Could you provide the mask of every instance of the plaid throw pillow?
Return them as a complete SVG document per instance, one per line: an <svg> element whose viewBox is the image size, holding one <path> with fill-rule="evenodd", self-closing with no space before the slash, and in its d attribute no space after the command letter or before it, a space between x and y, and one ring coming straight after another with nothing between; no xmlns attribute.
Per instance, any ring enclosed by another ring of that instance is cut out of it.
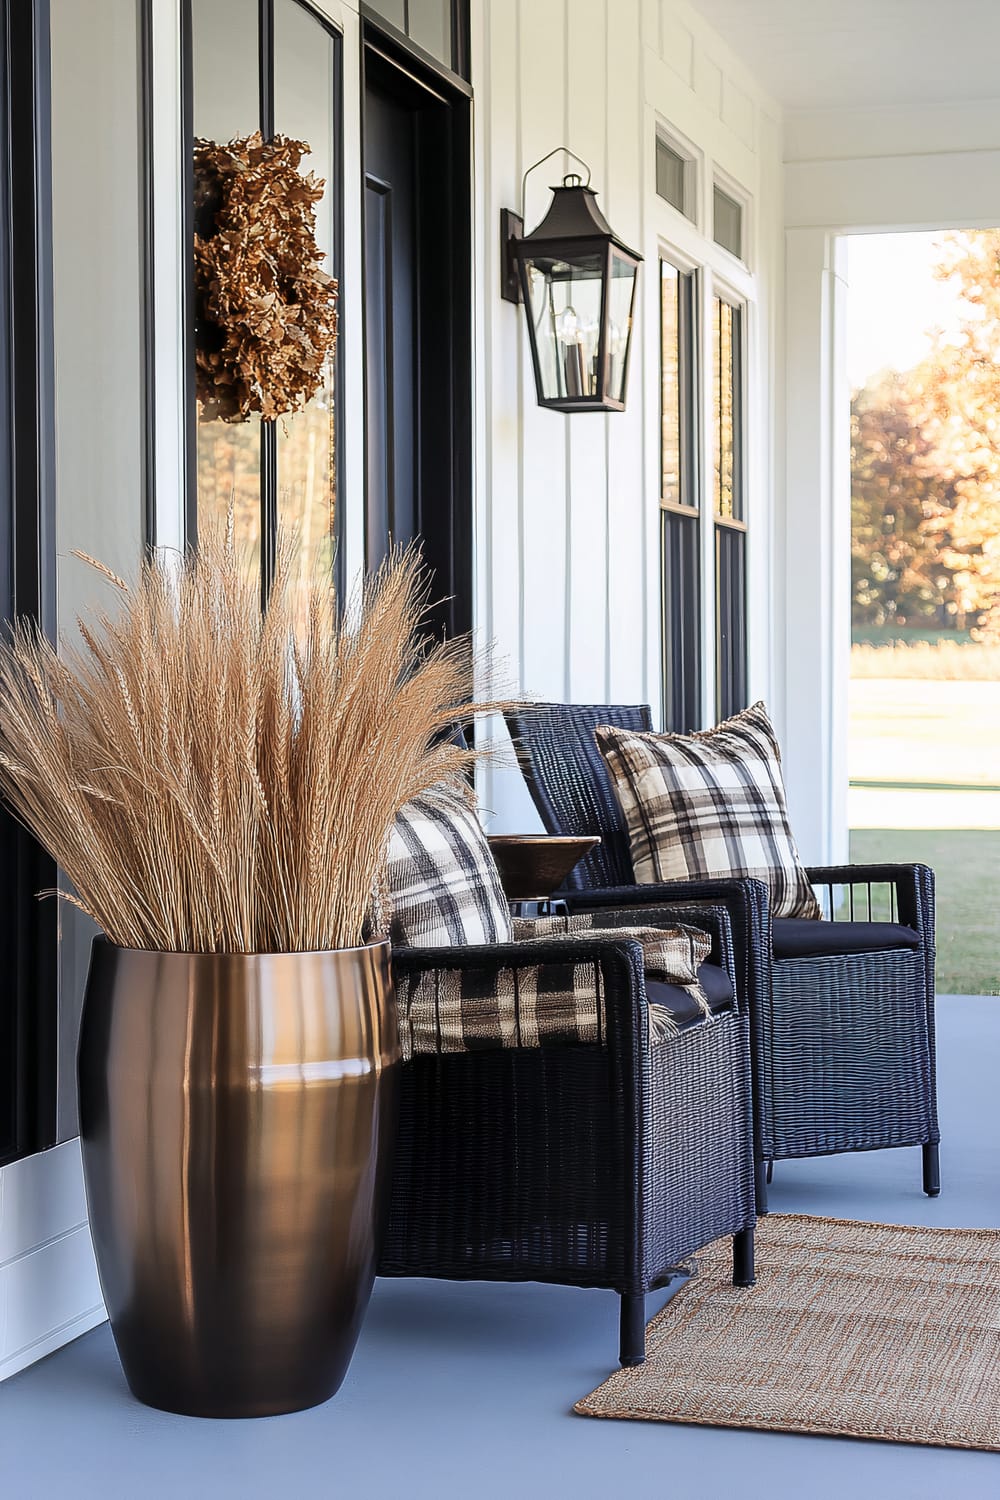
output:
<svg viewBox="0 0 1000 1500"><path fill-rule="evenodd" d="M799 857L789 828L777 741L763 702L756 704L711 730L686 736L630 732L602 726L595 732L628 828L635 879L641 884L714 876L747 875L770 884L773 916L820 918L820 909Z"/></svg>
<svg viewBox="0 0 1000 1500"><path fill-rule="evenodd" d="M494 858L474 810L456 795L442 793L417 797L399 813L390 841L387 877L392 943L407 946L479 945L512 941L511 912L503 891Z"/></svg>

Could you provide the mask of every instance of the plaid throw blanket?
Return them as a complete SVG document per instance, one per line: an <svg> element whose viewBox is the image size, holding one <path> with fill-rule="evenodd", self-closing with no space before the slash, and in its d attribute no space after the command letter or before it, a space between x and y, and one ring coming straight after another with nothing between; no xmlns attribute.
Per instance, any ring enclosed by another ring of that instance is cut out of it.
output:
<svg viewBox="0 0 1000 1500"><path fill-rule="evenodd" d="M604 983L599 961L531 963L532 940L573 937L595 930L636 939L642 944L647 975L681 986L695 997L705 1016L711 1014L698 981L698 969L710 952L710 937L697 929L679 926L667 928L637 927L617 920L619 913L609 912L515 922L514 937L524 948L523 963L503 969L464 962L460 969L443 968L400 977L396 985L403 1058L493 1048L537 1047L547 1045L600 1044L604 1037ZM650 1040L659 1043L677 1032L668 1008L649 1004Z"/></svg>

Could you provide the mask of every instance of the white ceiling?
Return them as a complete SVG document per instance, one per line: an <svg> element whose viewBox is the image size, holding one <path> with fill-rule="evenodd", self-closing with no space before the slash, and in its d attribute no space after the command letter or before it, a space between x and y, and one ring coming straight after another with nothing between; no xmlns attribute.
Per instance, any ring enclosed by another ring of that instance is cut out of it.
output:
<svg viewBox="0 0 1000 1500"><path fill-rule="evenodd" d="M1000 98L1000 0L691 0L696 8L743 60L773 98L790 110L949 103Z"/></svg>

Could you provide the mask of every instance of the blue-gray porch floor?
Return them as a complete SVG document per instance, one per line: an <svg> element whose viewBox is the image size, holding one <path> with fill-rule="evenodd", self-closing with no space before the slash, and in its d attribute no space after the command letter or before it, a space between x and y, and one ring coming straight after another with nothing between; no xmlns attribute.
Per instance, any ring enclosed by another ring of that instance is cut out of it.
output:
<svg viewBox="0 0 1000 1500"><path fill-rule="evenodd" d="M702 1500L844 1500L950 1500L1000 1497L1000 1455L743 1431L582 1419L569 1409L613 1368L617 1345L617 1299L609 1293L549 1287L380 1281L346 1385L334 1400L310 1412L265 1421L226 1423L178 1418L143 1408L127 1392L106 1324L0 1386L0 1494L7 1500L125 1500L335 1497L414 1500L541 1500L614 1500L634 1494ZM773 1209L895 1222L969 1226L1000 1226L1000 999L944 996L938 1010L943 1192L932 1202L919 1192L919 1152L909 1149L778 1165L772 1191Z"/></svg>

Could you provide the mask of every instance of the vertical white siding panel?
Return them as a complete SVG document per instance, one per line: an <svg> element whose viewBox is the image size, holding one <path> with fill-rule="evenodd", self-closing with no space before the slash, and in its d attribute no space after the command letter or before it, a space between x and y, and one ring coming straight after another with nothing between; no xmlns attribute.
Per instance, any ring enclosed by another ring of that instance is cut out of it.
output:
<svg viewBox="0 0 1000 1500"><path fill-rule="evenodd" d="M567 502L568 519L567 580L569 627L568 697L575 702L604 702L607 662L607 589L606 481L608 417L586 412L564 418L568 437ZM567 39L568 87L565 142L590 165L600 206L605 206L608 177L606 161L607 136L606 115L608 80L604 49L594 42L605 34L606 0L574 0L568 10L569 29Z"/></svg>
<svg viewBox="0 0 1000 1500"><path fill-rule="evenodd" d="M641 269L632 345L627 411L609 416L607 495L609 657L607 693L616 702L646 702L653 691L653 661L647 617L650 577L648 510L657 503L656 496L646 494L645 442L655 440L655 434L645 435L643 416L645 380L656 375L657 354L643 337L643 300L656 294L655 266L647 262ZM638 250L643 246L643 218L647 188L642 134L644 121L640 0L610 0L607 7L606 50L608 76L607 162L603 203L605 212L617 235Z"/></svg>
<svg viewBox="0 0 1000 1500"><path fill-rule="evenodd" d="M476 179L476 265L478 269L476 319L476 624L481 639L494 642L498 672L512 690L523 685L521 557L522 553L521 420L525 376L531 380L522 311L500 298L499 214L502 207L519 208L522 165L519 105L519 18L516 4L488 2L473 9L472 52ZM481 810L494 831L532 831L540 826L512 754L481 764L478 781ZM491 720L482 730L492 740L505 739L503 721Z"/></svg>
<svg viewBox="0 0 1000 1500"><path fill-rule="evenodd" d="M775 544L774 499L784 469L783 350L784 307L777 288L783 267L783 233L781 227L782 172L780 126L760 111L755 125L760 146L760 188L752 219L755 235L753 265L759 270L755 336L751 350L752 378L749 400L748 587L749 692L751 701L761 697L773 704L777 683L773 667L775 636L774 548Z"/></svg>
<svg viewBox="0 0 1000 1500"><path fill-rule="evenodd" d="M562 700L566 694L568 650L566 574L567 503L566 478L566 417L536 405L528 357L525 351L522 410L521 487L523 510L523 542L522 685L534 696ZM565 53L566 9L564 0L520 0L520 99L522 171L562 142L565 123ZM528 185L526 231L534 227L550 200L546 187L558 160L535 173Z"/></svg>

